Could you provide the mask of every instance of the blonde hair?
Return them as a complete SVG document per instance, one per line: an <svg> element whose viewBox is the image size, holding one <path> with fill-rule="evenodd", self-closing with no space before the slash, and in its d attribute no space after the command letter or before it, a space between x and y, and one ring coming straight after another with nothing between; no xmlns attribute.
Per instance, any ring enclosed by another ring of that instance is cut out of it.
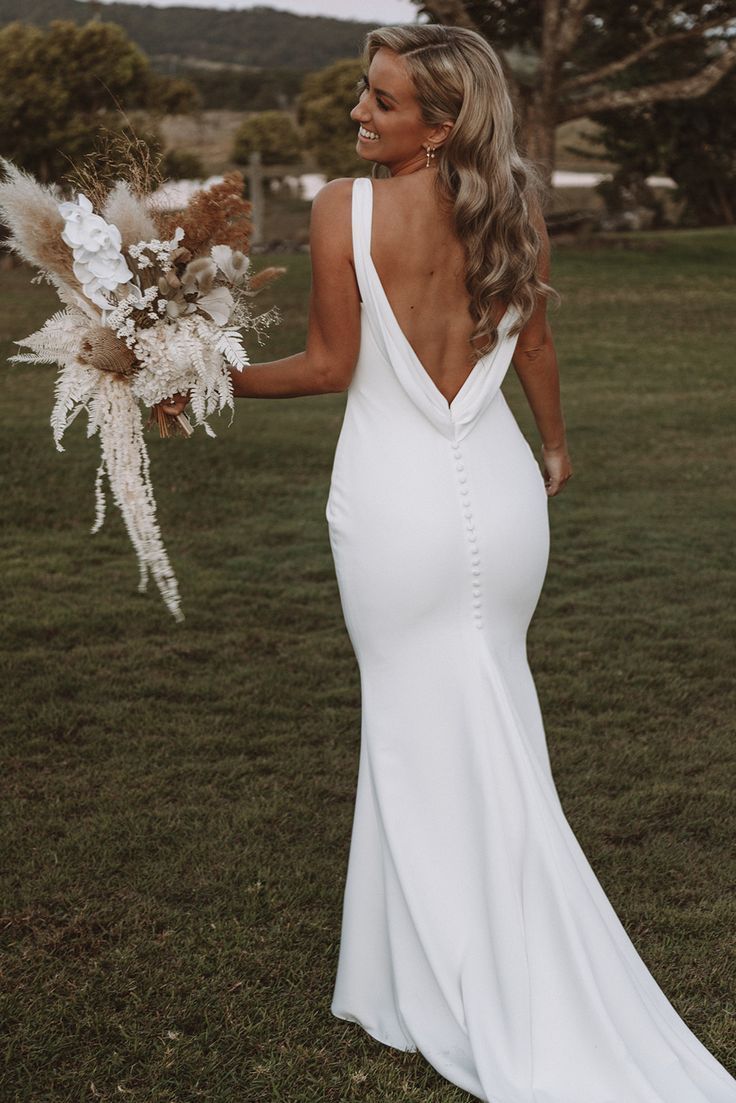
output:
<svg viewBox="0 0 736 1103"><path fill-rule="evenodd" d="M514 305L520 316L509 329L509 334L517 334L531 317L537 295L561 301L559 293L536 273L543 241L532 220L541 210L548 191L540 173L516 148L513 107L500 59L485 38L470 29L436 24L386 26L367 33L362 60L367 70L376 52L383 47L403 57L412 80L423 122L432 127L451 120L454 125L437 153L437 186L441 196L451 203L455 230L466 251L466 287L470 296L470 313L475 326L470 341L484 337L486 345L475 354L481 356L496 346L498 332L492 318L492 304L497 297Z"/></svg>

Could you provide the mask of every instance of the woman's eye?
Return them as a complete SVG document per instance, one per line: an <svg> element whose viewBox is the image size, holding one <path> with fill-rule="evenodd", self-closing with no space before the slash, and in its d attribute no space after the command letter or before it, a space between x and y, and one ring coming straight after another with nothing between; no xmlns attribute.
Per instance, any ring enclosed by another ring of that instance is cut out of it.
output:
<svg viewBox="0 0 736 1103"><path fill-rule="evenodd" d="M362 96L364 92L369 91L369 83L366 76L362 75L358 80L356 86L357 95ZM386 111L390 110L390 106L380 99L376 100L378 106L382 111Z"/></svg>

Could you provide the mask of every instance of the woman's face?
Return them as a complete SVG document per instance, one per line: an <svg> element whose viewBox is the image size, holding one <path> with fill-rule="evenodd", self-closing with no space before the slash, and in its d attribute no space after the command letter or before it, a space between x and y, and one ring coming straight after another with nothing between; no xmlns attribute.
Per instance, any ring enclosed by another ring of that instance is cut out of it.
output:
<svg viewBox="0 0 736 1103"><path fill-rule="evenodd" d="M426 164L426 145L437 147L446 136L451 124L433 127L423 122L411 79L402 57L382 46L373 57L368 73L362 77L363 88L359 101L349 115L360 127L356 148L360 157L386 165L393 175L414 171Z"/></svg>

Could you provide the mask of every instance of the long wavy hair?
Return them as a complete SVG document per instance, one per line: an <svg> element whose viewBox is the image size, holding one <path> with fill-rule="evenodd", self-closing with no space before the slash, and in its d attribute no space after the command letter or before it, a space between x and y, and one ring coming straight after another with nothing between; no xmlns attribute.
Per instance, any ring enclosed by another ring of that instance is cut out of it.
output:
<svg viewBox="0 0 736 1103"><path fill-rule="evenodd" d="M470 340L484 339L484 347L475 351L478 357L495 348L499 333L491 316L495 298L514 305L519 315L508 331L516 335L531 317L537 295L561 301L560 295L536 273L543 242L531 219L536 210L541 212L547 196L546 184L534 164L519 153L516 146L514 111L501 63L488 41L471 29L435 24L385 26L367 33L362 58L366 73L377 50L384 47L403 57L413 84L423 122L432 127L451 120L454 125L437 153L437 185L441 197L451 204L455 231L466 251L466 286L470 299L470 313L475 327ZM379 175L383 166L373 165L372 175Z"/></svg>

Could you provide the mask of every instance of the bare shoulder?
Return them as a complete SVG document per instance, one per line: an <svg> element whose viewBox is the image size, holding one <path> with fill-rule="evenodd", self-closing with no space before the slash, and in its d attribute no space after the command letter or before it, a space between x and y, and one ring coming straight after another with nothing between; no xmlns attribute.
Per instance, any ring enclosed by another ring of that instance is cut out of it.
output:
<svg viewBox="0 0 736 1103"><path fill-rule="evenodd" d="M311 215L312 226L316 222L319 227L326 223L333 223L333 229L339 229L339 223L344 221L345 210L349 210L352 199L352 190L353 182L352 178L339 178L327 182L319 191L312 202Z"/></svg>
<svg viewBox="0 0 736 1103"><path fill-rule="evenodd" d="M349 178L340 178L328 182L319 190L312 203L310 222L310 251L314 262L323 256L328 264L344 259L352 263L352 234L351 209L353 180Z"/></svg>

